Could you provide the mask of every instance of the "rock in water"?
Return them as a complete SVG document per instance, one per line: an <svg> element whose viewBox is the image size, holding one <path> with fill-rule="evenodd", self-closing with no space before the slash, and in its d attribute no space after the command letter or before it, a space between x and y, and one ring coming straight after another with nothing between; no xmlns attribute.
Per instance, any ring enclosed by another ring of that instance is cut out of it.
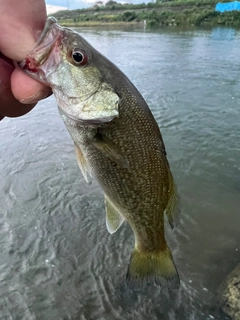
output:
<svg viewBox="0 0 240 320"><path fill-rule="evenodd" d="M238 264L236 268L230 273L226 279L221 285L219 289L219 293L220 303L223 311L228 315L234 320L240 320L240 264Z"/></svg>

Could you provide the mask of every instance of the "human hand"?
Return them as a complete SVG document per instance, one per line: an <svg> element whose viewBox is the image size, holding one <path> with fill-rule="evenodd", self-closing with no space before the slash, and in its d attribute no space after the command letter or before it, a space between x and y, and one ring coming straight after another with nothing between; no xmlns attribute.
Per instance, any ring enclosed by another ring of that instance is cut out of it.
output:
<svg viewBox="0 0 240 320"><path fill-rule="evenodd" d="M0 120L5 116L13 117L20 116L30 111L36 104L40 100L45 98L51 94L51 89L26 75L20 68L15 65L12 61L22 61L34 46L36 39L36 34L43 29L46 19L46 8L44 0L0 0L0 11L1 15L0 22L0 94Z"/></svg>

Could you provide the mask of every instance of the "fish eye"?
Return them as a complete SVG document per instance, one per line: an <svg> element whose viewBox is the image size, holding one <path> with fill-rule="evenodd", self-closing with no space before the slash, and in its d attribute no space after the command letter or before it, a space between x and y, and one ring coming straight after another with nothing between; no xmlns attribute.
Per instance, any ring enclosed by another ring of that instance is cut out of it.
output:
<svg viewBox="0 0 240 320"><path fill-rule="evenodd" d="M76 50L72 52L72 56L73 62L77 65L82 65L82 66L86 64L88 60L87 57L86 53L84 51Z"/></svg>
<svg viewBox="0 0 240 320"><path fill-rule="evenodd" d="M82 53L78 51L79 52L73 52L72 56L74 61L77 63L81 63L83 61L84 57Z"/></svg>

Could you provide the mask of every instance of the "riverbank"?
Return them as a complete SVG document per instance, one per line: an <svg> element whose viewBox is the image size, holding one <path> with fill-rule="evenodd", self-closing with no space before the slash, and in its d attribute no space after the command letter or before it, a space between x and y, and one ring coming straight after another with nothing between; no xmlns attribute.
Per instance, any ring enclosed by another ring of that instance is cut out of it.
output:
<svg viewBox="0 0 240 320"><path fill-rule="evenodd" d="M141 25L145 22L147 26L153 27L173 25L207 25L240 26L240 11L236 11L221 13L215 11L215 6L218 1L214 0L204 0L200 2L191 0L185 1L175 1L159 3L137 4L138 5L128 4L121 4L111 0L104 5L95 5L94 7L86 9L70 10L61 11L52 15L57 18L62 25L72 27L107 25L115 25L119 26L124 25Z"/></svg>

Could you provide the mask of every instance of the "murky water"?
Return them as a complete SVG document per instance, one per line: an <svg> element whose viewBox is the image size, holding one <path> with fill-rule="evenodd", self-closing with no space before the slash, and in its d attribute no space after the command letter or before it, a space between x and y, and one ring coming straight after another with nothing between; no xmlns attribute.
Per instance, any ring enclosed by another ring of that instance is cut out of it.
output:
<svg viewBox="0 0 240 320"><path fill-rule="evenodd" d="M239 60L240 44L240 33L232 29L197 30L181 31L168 29L157 32L131 31L102 31L80 30L91 43L120 67L138 88L147 101L161 129L167 149L169 161L181 194L183 209L181 223L177 231L167 230L167 237L181 276L181 288L178 294L168 297L158 288L149 286L144 292L131 292L123 285L134 238L127 223L115 234L111 235L106 232L103 197L99 188L95 182L87 186L77 166L72 142L58 114L55 99L51 97L41 103L29 114L19 119L4 119L0 124L0 146L1 150L0 177L0 320L87 320L170 319L185 320L228 319L220 310L215 297L218 286L240 260L240 217L239 213L240 201L240 64Z"/></svg>

